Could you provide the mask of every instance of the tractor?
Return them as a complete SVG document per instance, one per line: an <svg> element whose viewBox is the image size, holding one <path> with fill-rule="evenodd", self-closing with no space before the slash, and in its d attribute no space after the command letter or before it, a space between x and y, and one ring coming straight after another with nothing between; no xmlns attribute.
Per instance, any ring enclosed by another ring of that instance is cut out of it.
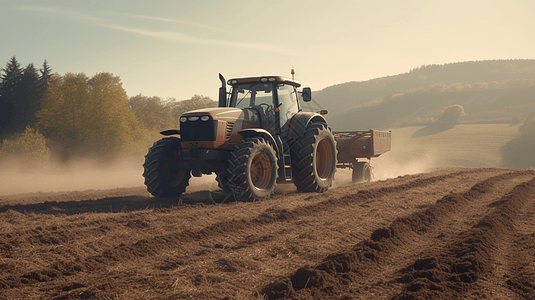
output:
<svg viewBox="0 0 535 300"><path fill-rule="evenodd" d="M194 110L184 113L180 118L180 129L171 129L160 132L165 137L155 142L145 157L143 177L148 191L156 197L180 197L185 191L192 176L198 177L215 173L218 185L226 194L238 201L253 201L265 199L271 196L277 184L286 183L293 183L299 192L324 192L332 185L337 166L337 145L335 137L323 115L327 111L313 112L302 111L302 102L311 102L311 88L298 89L302 86L297 81L279 76L267 76L236 78L227 81L220 73L221 86L219 92L218 107Z"/></svg>

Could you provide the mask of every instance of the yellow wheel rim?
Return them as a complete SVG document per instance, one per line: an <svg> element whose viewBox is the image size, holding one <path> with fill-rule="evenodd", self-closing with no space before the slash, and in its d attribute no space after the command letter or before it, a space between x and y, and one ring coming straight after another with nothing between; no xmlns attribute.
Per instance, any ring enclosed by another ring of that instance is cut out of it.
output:
<svg viewBox="0 0 535 300"><path fill-rule="evenodd" d="M263 152L259 152L253 157L250 170L251 180L254 186L259 189L264 189L268 187L271 181L272 165L270 160L268 156Z"/></svg>
<svg viewBox="0 0 535 300"><path fill-rule="evenodd" d="M328 139L322 139L319 143L317 147L316 154L316 168L318 177L323 180L328 179L332 173L333 169L333 153L331 144Z"/></svg>

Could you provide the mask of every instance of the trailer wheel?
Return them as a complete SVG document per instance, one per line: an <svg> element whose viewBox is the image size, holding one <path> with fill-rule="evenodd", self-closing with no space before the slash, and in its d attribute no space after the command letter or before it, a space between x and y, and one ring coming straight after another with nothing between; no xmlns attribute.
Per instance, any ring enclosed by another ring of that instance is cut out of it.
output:
<svg viewBox="0 0 535 300"><path fill-rule="evenodd" d="M372 174L371 165L367 162L355 162L354 164L353 162L352 182L353 184L365 182L370 182L372 179Z"/></svg>
<svg viewBox="0 0 535 300"><path fill-rule="evenodd" d="M179 154L181 149L180 139L173 137L164 138L154 143L145 157L143 177L145 178L145 184L149 193L156 197L180 197L188 185L191 177L191 170L178 169Z"/></svg>
<svg viewBox="0 0 535 300"><path fill-rule="evenodd" d="M316 192L321 193L326 191L332 184L336 170L336 162L337 152L335 139L330 129L325 124L312 124L306 130L304 136L295 142L291 149L292 171L294 184L300 192Z"/></svg>
<svg viewBox="0 0 535 300"><path fill-rule="evenodd" d="M229 160L228 177L230 191L238 201L254 201L268 198L273 192L275 188L278 175L277 157L274 149L264 138L258 137L252 137L246 139L236 146Z"/></svg>

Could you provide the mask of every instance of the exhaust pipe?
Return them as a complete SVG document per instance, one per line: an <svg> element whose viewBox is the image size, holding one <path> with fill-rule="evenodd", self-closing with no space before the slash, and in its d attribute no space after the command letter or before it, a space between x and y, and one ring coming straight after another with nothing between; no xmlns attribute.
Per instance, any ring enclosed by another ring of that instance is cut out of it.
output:
<svg viewBox="0 0 535 300"><path fill-rule="evenodd" d="M219 89L219 102L218 106L221 107L226 107L227 105L226 101L227 99L226 80L225 79L221 73L219 73L219 78L221 81L221 86Z"/></svg>

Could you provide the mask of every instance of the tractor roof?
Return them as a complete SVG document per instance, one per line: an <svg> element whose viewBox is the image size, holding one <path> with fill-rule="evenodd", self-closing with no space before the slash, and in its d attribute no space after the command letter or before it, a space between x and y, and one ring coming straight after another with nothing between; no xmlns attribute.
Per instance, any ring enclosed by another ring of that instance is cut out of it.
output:
<svg viewBox="0 0 535 300"><path fill-rule="evenodd" d="M252 77L238 78L229 79L227 83L230 85L233 85L243 83L264 82L278 82L288 84L296 87L300 87L301 85L300 83L294 80L293 80L279 76L260 76L256 77Z"/></svg>

